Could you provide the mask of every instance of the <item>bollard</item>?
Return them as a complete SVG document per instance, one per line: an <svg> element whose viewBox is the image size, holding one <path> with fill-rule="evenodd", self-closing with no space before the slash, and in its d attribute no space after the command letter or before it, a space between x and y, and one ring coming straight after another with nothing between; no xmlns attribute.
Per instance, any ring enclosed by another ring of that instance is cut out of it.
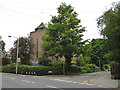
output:
<svg viewBox="0 0 120 90"><path fill-rule="evenodd" d="M29 72L26 72L26 76L28 73Z"/></svg>

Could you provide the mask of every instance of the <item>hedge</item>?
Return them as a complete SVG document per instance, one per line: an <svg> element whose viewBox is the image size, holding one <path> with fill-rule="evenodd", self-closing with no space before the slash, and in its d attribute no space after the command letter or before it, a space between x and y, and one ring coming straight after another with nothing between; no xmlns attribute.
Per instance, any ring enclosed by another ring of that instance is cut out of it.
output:
<svg viewBox="0 0 120 90"><path fill-rule="evenodd" d="M100 71L100 68L93 64L86 64L85 66L81 67L80 68L82 73L89 73L96 72Z"/></svg>
<svg viewBox="0 0 120 90"><path fill-rule="evenodd" d="M18 74L28 74L39 75L37 76L42 75L48 75L48 71L53 71L53 73L51 74L58 75L63 73L63 71L62 66L58 65L59 66L43 66L41 65L37 67L36 66L22 65L18 65ZM2 66L2 72L9 73L16 73L16 66L14 65L8 65L6 66Z"/></svg>
<svg viewBox="0 0 120 90"><path fill-rule="evenodd" d="M37 76L44 75L48 75L48 71L52 71L52 75L59 75L63 74L63 67L62 63L55 63L49 66L42 66L42 65L35 67L37 66L22 65L18 65L18 74L26 74L39 75ZM87 65L83 66L85 67L75 66L71 66L71 71L69 72L66 71L66 74L75 73L90 73L100 71L100 68L96 66L93 64L89 64ZM2 72L9 73L15 73L16 71L16 66L14 65L9 65L5 66L2 66Z"/></svg>

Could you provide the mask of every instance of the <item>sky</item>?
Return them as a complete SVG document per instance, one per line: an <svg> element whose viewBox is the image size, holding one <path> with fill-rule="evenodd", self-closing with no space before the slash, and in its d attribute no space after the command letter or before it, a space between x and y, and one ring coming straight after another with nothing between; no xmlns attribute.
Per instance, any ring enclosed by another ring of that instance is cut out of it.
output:
<svg viewBox="0 0 120 90"><path fill-rule="evenodd" d="M60 3L64 2L68 5L71 4L71 5L78 14L78 18L81 19L81 25L86 28L87 31L84 34L83 40L89 39L92 40L90 39L102 38L97 27L97 23L96 19L101 16L104 12L104 11L109 9L112 5L113 2L117 2L120 0L0 0L0 36L2 36L2 40L4 40L6 44L5 49L7 52L12 46L13 48L13 44L16 39L17 38L11 38L7 37L10 35L19 38L17 37L27 36L31 33L30 32L34 31L36 27L40 25L41 22L45 23L47 26L47 24L51 19L52 16L58 15L57 12L57 8L62 4Z"/></svg>

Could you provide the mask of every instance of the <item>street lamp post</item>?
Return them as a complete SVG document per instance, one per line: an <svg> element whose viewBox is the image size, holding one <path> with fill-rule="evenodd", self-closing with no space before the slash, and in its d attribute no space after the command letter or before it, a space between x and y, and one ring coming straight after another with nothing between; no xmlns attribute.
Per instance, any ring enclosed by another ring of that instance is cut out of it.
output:
<svg viewBox="0 0 120 90"><path fill-rule="evenodd" d="M19 47L19 38L12 36L7 36L9 37L13 37L17 39L17 53L16 66L16 73L17 75L17 71L18 67L17 68L18 64L18 59Z"/></svg>

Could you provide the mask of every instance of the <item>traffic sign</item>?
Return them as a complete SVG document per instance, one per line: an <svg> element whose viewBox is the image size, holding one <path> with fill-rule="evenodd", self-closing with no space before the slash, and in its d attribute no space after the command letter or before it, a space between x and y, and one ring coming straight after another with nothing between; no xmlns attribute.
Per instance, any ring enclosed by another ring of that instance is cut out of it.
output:
<svg viewBox="0 0 120 90"><path fill-rule="evenodd" d="M22 61L20 60L22 59L18 58L18 62Z"/></svg>
<svg viewBox="0 0 120 90"><path fill-rule="evenodd" d="M38 66L38 61L32 61L32 65L34 66Z"/></svg>
<svg viewBox="0 0 120 90"><path fill-rule="evenodd" d="M62 61L63 65L65 62L66 61Z"/></svg>

